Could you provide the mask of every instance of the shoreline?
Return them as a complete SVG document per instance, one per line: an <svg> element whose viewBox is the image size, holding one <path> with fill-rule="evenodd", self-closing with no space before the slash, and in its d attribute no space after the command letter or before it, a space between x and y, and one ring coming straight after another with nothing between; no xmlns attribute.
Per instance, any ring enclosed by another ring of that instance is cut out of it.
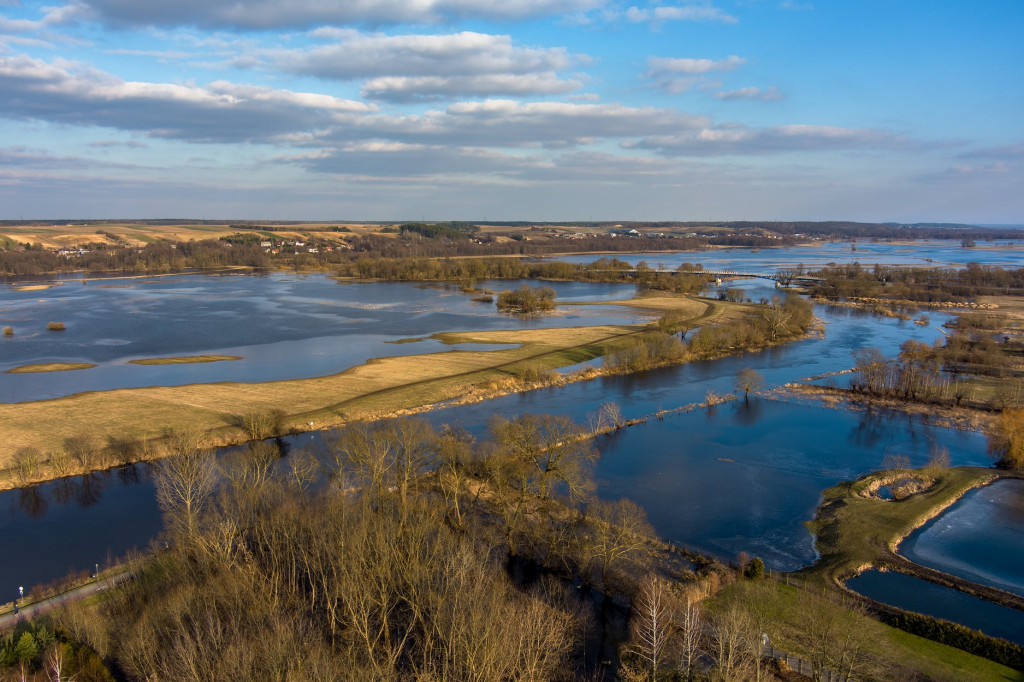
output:
<svg viewBox="0 0 1024 682"><path fill-rule="evenodd" d="M650 324L632 326L567 328L544 330L539 334L581 336L584 342L574 345L544 343L544 339L519 339L517 348L489 351L457 351L464 358L486 360L456 374L439 373L417 381L387 385L373 391L358 392L345 399L325 405L321 403L288 415L279 435L294 435L333 428L350 422L420 414L442 408L476 403L513 394L631 372L590 367L564 375L552 370L607 355L628 338L650 331ZM453 352L380 358L327 377L247 385L226 383L95 392L37 402L0 405L0 410L23 405L26 411L56 409L77 401L98 402L97 410L105 409L103 403L123 397L134 408L145 408L148 394L172 393L165 400L173 406L205 407L201 404L185 401L189 392L219 394L287 385L300 388L359 381L361 373L380 375L383 370L412 361L440 363ZM17 481L12 468L0 470L7 474L0 483L0 491L26 487L72 475L79 475L163 457L161 437L141 437L141 451L130 461L78 469L58 477L49 465L29 481ZM221 418L207 432L211 437L210 447L225 447L242 444L251 440L224 419L223 403L217 403ZM704 312L685 321L688 330L714 320L729 319L734 310L744 310L748 305L699 300L705 307ZM750 352L807 338L819 332L814 325L807 332L756 348L737 348L708 357L687 357L681 362L660 362L647 369ZM519 331L443 333L470 342L485 335L492 343L521 333ZM419 387L443 395L442 400L415 400ZM535 363L542 363L539 378L530 380L516 373L530 368ZM374 410L373 401L384 398L389 407ZM683 408L666 409L652 416L665 416ZM272 412L281 402L282 396L265 407ZM573 354L587 356L568 362ZM678 302L693 301L692 297L681 297ZM429 384L441 383L435 389ZM486 362L493 358L501 362Z"/></svg>

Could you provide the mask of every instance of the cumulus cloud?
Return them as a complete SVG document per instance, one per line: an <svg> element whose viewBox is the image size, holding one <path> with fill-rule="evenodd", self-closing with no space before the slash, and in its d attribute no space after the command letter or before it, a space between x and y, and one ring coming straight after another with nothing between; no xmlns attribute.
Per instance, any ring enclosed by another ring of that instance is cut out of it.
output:
<svg viewBox="0 0 1024 682"><path fill-rule="evenodd" d="M319 94L297 92L219 81L204 86L124 81L112 75L86 66L65 61L47 62L25 56L0 57L0 90L6 94L0 101L0 114L11 118L34 119L70 124L103 126L124 130L143 131L152 136L199 141L265 141L288 133L336 124L339 118L373 111L367 104Z"/></svg>
<svg viewBox="0 0 1024 682"><path fill-rule="evenodd" d="M401 117L375 116L360 121L359 128L339 131L338 135L350 135L355 133L406 142L491 147L515 147L558 144L564 145L587 144L597 139L618 138L635 138L653 132L667 135L682 130L696 129L710 124L706 118L674 110L648 107L631 107L615 104L595 104L564 102L526 102L504 99L492 99L483 101L455 103L443 111L432 111L422 115Z"/></svg>
<svg viewBox="0 0 1024 682"><path fill-rule="evenodd" d="M575 90L582 86L582 81L561 79L552 73L522 75L516 74L502 74L466 76L431 77L385 77L370 80L363 85L360 92L365 98L398 102L407 102L419 100L453 99L466 96L531 95L543 94L547 95L564 94Z"/></svg>
<svg viewBox="0 0 1024 682"><path fill-rule="evenodd" d="M336 174L357 174L361 176L398 177L463 174L513 174L545 163L536 155L520 156L489 149L435 145L402 144L369 142L354 144L295 159L297 163L312 171Z"/></svg>
<svg viewBox="0 0 1024 682"><path fill-rule="evenodd" d="M442 35L389 35L344 29L322 29L313 33L317 37L335 40L333 44L301 49L264 51L255 59L250 55L235 64L243 67L262 66L297 74L339 80L373 79L363 87L363 96L395 101L501 95L562 94L578 89L581 85L579 80L560 78L556 72L572 65L574 61L563 48L535 48L514 45L510 36L465 32Z"/></svg>
<svg viewBox="0 0 1024 682"><path fill-rule="evenodd" d="M674 58L652 57L648 58L648 70L643 76L654 81L653 86L669 94L680 94L700 83L703 87L708 86L705 79L706 74L717 71L731 71L746 63L744 58L733 55L721 60L689 58Z"/></svg>
<svg viewBox="0 0 1024 682"><path fill-rule="evenodd" d="M634 147L654 150L667 156L755 155L788 152L905 148L915 146L907 138L885 131L870 129L853 129L828 126L796 125L756 128L733 124L719 126L681 134L648 136L635 143L624 143L625 148Z"/></svg>
<svg viewBox="0 0 1024 682"><path fill-rule="evenodd" d="M349 0L328 2L323 0L176 0L172 2L141 2L137 0L78 0L75 6L79 17L116 25L195 26L210 28L275 29L288 28L306 28L325 25L365 25L431 23L468 19L512 20L545 15L556 15L589 10L602 4L602 0L504 0L498 3L491 0Z"/></svg>
<svg viewBox="0 0 1024 682"><path fill-rule="evenodd" d="M718 92L714 96L718 99L727 101L734 100L776 101L784 99L784 97L775 86L765 89L754 87L743 88L735 90Z"/></svg>
<svg viewBox="0 0 1024 682"><path fill-rule="evenodd" d="M630 7L626 10L624 15L627 20L634 23L644 23L648 22L655 25L669 21L688 21L734 23L738 21L734 16L730 15L708 3L688 4L673 6L655 6L646 8Z"/></svg>
<svg viewBox="0 0 1024 682"><path fill-rule="evenodd" d="M694 75L705 74L712 71L726 71L735 69L747 62L742 58L734 55L722 60L683 58L672 58L650 57L648 61L649 70L645 76L654 77L669 74L679 74Z"/></svg>

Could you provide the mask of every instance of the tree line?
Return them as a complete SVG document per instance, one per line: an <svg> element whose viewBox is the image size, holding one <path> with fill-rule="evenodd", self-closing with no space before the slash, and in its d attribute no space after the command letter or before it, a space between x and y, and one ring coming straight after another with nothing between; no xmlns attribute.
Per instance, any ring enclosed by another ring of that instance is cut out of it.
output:
<svg viewBox="0 0 1024 682"><path fill-rule="evenodd" d="M827 267L807 274L825 281L811 286L811 294L831 299L878 298L919 302L962 302L981 296L1024 294L1024 268L1007 269L997 266L968 263L965 268L902 268L877 264L872 268L866 268L857 263ZM795 275L804 274L799 270Z"/></svg>
<svg viewBox="0 0 1024 682"><path fill-rule="evenodd" d="M62 640L98 653L110 670L123 679L486 680L589 679L614 650L588 656L587 647L598 646L602 622L592 594L631 600L637 620L644 613L642 584L659 571L655 559L660 545L640 506L626 500L606 501L594 496L593 466L598 456L588 430L561 416L525 415L512 419L494 417L484 443L455 427L436 429L420 418L353 424L333 432L319 452L295 452L284 458L272 441L257 441L217 458L193 432L168 433L174 455L155 464L155 478L169 546L143 563L131 581L110 590L102 603L70 605L53 618ZM760 658L749 643L713 643L704 636L717 617L709 617L697 631L691 663L747 670ZM663 575L657 580L686 580L693 605L736 579L735 570L705 559L696 575ZM639 628L622 648L629 671L649 665L634 659L650 655ZM40 658L23 658L43 675ZM657 659L651 671L665 670L666 660ZM79 680L110 678L81 672Z"/></svg>

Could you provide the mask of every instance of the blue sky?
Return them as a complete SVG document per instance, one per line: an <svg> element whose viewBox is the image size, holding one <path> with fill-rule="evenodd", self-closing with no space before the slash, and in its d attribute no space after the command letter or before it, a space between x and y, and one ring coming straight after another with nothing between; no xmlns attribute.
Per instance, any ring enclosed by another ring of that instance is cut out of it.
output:
<svg viewBox="0 0 1024 682"><path fill-rule="evenodd" d="M743 0L710 2L614 0L71 0L0 0L0 218L140 217L393 220L728 220L872 220L1024 223L1024 3L1014 0L974 2Z"/></svg>

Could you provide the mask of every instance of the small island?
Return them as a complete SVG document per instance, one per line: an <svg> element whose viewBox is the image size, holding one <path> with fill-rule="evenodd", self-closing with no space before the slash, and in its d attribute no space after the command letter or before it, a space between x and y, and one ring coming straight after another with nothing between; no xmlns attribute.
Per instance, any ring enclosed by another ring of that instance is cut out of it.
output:
<svg viewBox="0 0 1024 682"><path fill-rule="evenodd" d="M94 363L39 363L16 367L8 370L4 373L13 374L34 373L68 371L90 369L96 366Z"/></svg>
<svg viewBox="0 0 1024 682"><path fill-rule="evenodd" d="M242 356L222 355L199 355L195 356L186 356L159 358L136 359L128 361L132 364L141 365L161 365L182 364L203 363L227 361L241 360Z"/></svg>

